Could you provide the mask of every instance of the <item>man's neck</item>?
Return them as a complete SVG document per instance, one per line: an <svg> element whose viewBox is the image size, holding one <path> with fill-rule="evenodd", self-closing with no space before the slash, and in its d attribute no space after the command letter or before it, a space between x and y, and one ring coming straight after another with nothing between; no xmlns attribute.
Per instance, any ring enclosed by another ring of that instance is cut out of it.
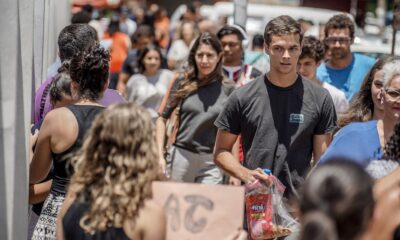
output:
<svg viewBox="0 0 400 240"><path fill-rule="evenodd" d="M327 62L329 66L333 68L340 69L345 68L350 65L353 59L353 57L352 53L349 53L346 57L339 59L331 59Z"/></svg>
<svg viewBox="0 0 400 240"><path fill-rule="evenodd" d="M269 81L276 86L281 87L288 87L294 84L298 76L296 72L294 71L290 73L286 74L283 74L278 72L271 69L269 73L267 75Z"/></svg>
<svg viewBox="0 0 400 240"><path fill-rule="evenodd" d="M240 59L239 61L226 62L226 61L223 62L223 66L230 67L234 67L241 66L242 63Z"/></svg>

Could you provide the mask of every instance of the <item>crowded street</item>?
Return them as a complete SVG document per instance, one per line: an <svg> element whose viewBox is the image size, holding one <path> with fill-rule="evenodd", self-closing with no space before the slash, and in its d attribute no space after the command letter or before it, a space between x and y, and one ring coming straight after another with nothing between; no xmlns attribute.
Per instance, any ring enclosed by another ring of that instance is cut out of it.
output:
<svg viewBox="0 0 400 240"><path fill-rule="evenodd" d="M37 0L4 0L3 6L0 69L0 122L2 139L0 143L0 239L56 240L104 240L119 239L152 240L257 240L261 239L296 240L385 240L400 239L400 39L400 0L338 0L334 3L328 1L306 0L163 1L157 0Z"/></svg>

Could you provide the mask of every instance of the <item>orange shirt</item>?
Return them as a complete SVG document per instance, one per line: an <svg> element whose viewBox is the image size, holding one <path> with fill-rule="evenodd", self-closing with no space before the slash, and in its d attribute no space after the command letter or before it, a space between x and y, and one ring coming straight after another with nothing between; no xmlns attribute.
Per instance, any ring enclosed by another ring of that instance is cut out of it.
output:
<svg viewBox="0 0 400 240"><path fill-rule="evenodd" d="M111 39L112 41L110 49L111 60L110 61L110 73L119 73L121 70L124 62L128 54L130 44L130 40L128 36L124 33L120 32L116 32L112 37L108 34L110 33L105 33L105 35L104 39Z"/></svg>

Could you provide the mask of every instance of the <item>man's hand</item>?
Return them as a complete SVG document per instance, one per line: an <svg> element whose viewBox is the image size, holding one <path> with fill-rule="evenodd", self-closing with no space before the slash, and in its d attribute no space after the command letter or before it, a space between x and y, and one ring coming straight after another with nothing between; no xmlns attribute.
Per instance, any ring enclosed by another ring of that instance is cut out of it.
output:
<svg viewBox="0 0 400 240"><path fill-rule="evenodd" d="M256 180L260 180L268 186L270 186L272 183L272 179L271 181L270 175L265 174L263 170L260 168L258 168L254 170L248 170L248 175L246 179L244 179L246 184L254 182Z"/></svg>

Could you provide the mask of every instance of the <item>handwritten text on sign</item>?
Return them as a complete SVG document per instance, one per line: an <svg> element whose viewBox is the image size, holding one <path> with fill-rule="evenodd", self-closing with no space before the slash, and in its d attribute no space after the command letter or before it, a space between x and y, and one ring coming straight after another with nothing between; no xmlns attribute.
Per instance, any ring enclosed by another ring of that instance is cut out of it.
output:
<svg viewBox="0 0 400 240"><path fill-rule="evenodd" d="M237 231L238 228L242 227L243 222L244 204L244 188L238 187L215 185L193 184L169 182L153 182L153 193L154 199L159 205L164 206L167 216L167 239L203 239L207 236L207 239L222 239L233 232Z"/></svg>

